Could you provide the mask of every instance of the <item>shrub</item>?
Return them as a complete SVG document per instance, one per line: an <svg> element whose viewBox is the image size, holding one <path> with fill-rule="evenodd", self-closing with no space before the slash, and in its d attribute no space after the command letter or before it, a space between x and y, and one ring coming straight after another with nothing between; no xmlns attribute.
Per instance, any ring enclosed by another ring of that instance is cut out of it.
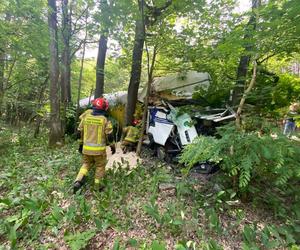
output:
<svg viewBox="0 0 300 250"><path fill-rule="evenodd" d="M218 163L227 176L233 177L233 184L236 188L239 187L240 191L245 191L253 181L265 181L270 184L275 185L285 185L290 178L300 178L300 148L295 142L291 141L278 133L272 137L270 133L261 135L260 133L256 132L237 131L234 126L226 126L219 129L218 134L222 137L219 139L208 137L200 136L191 144L185 148L181 157L181 162L185 164L190 168L199 162L203 162L207 161L211 162Z"/></svg>

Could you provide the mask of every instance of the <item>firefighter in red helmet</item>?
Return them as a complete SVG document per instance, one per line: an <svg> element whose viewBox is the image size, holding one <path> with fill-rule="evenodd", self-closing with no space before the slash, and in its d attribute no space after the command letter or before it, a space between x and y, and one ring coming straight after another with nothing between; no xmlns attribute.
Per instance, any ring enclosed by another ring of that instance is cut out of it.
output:
<svg viewBox="0 0 300 250"><path fill-rule="evenodd" d="M100 190L103 186L101 182L105 172L105 167L107 160L106 154L107 136L113 132L112 124L106 117L106 112L108 109L109 105L108 101L104 98L98 98L92 101L93 108L92 112L85 115L81 121L78 128L81 132L83 140L83 146L82 150L83 156L83 164L76 178L73 188L74 194L81 188L84 183L89 170L95 164L95 175L94 184L95 190Z"/></svg>
<svg viewBox="0 0 300 250"><path fill-rule="evenodd" d="M137 144L139 140L140 132L140 127L141 123L140 120L135 119L132 124L132 126L128 126L124 128L123 129L123 136L121 144L121 148L124 154L125 153L132 151L135 151L136 149Z"/></svg>

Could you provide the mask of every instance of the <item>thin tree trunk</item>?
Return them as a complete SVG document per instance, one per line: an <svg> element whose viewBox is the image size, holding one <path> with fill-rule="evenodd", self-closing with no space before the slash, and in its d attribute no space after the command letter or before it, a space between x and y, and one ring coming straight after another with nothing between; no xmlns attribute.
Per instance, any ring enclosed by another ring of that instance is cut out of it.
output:
<svg viewBox="0 0 300 250"><path fill-rule="evenodd" d="M145 38L145 27L144 23L142 19L136 21L135 35L133 53L132 59L131 74L128 90L127 103L125 120L125 124L127 125L131 125L132 123L137 101L138 93L139 86L140 82L142 66L142 62L143 50Z"/></svg>
<svg viewBox="0 0 300 250"><path fill-rule="evenodd" d="M3 101L5 89L5 69L6 55L7 45L4 41L0 46L0 119L4 111L3 105ZM5 22L8 23L9 23L11 19L11 15L10 13L6 13L5 16Z"/></svg>
<svg viewBox="0 0 300 250"><path fill-rule="evenodd" d="M96 71L96 81L95 98L97 98L103 96L104 90L104 85L105 75L104 73L106 56L107 48L107 36L103 34L101 34L99 41L98 53Z"/></svg>
<svg viewBox="0 0 300 250"><path fill-rule="evenodd" d="M0 119L3 113L3 106L2 108L4 93L4 77L5 61L5 55L4 51L0 50Z"/></svg>
<svg viewBox="0 0 300 250"><path fill-rule="evenodd" d="M59 86L59 82L58 84L59 76L58 51L57 36L57 15L56 0L48 0L49 12L48 17L48 21L50 37L50 42L49 46L50 54L49 68L50 84L50 119L49 123L50 127L49 138L49 146L55 146L62 143L62 129L60 117L60 109Z"/></svg>
<svg viewBox="0 0 300 250"><path fill-rule="evenodd" d="M43 107L44 103L44 94L47 87L48 79L49 81L49 76L47 76L43 84L39 93L38 102L38 110L39 110ZM40 126L42 121L42 115L38 114L37 115L36 120L36 124L34 132L34 138L37 138L38 135L40 130Z"/></svg>
<svg viewBox="0 0 300 250"><path fill-rule="evenodd" d="M70 57L70 35L71 29L70 25L71 21L70 18L69 1L67 0L62 0L61 5L62 3L62 36L63 48L61 58L61 73L60 77L61 97L61 106L62 104L61 112L62 130L62 134L65 134L66 124L67 120L66 116L68 104L71 102L71 98L70 77L70 70L71 72L70 66L71 62Z"/></svg>
<svg viewBox="0 0 300 250"><path fill-rule="evenodd" d="M236 126L239 130L241 126L241 114L246 100L247 96L254 86L255 85L257 69L257 65L256 60L254 60L253 65L253 72L251 80L248 87L247 88L244 92L244 93L241 99L237 110L236 117Z"/></svg>
<svg viewBox="0 0 300 250"><path fill-rule="evenodd" d="M155 45L154 48L151 62L151 66L150 63L150 58L148 48L146 44L147 59L148 75L147 90L146 95L144 99L144 109L142 121L142 127L140 133L139 139L136 152L139 157L139 154L140 156L143 139L144 132L146 127L146 122L148 110L149 98L150 93L151 89L151 84L153 81L153 72L156 58L157 52L157 48Z"/></svg>
<svg viewBox="0 0 300 250"><path fill-rule="evenodd" d="M157 20L168 7L172 4L172 0L166 0L165 5L159 8L154 6L150 6L143 0L138 0L139 7L141 14L141 18L136 20L135 36L132 60L131 75L128 90L127 103L125 119L125 125L131 125L133 120L134 115L138 96L138 91L140 82L142 66L143 47L146 38L146 34L145 30L146 26L154 25ZM147 9L147 13L145 16L144 7L148 8Z"/></svg>
<svg viewBox="0 0 300 250"><path fill-rule="evenodd" d="M82 56L81 61L80 73L78 82L78 86L77 103L76 114L75 123L77 123L79 118L80 104L80 96L82 84L82 80L83 68L85 56L86 43L87 37L87 19L88 15L86 15L86 23L85 36L83 44ZM75 133L77 129L75 125L75 131L74 131Z"/></svg>
<svg viewBox="0 0 300 250"><path fill-rule="evenodd" d="M88 104L89 106L91 103L92 97L94 90L92 86L89 97Z"/></svg>
<svg viewBox="0 0 300 250"><path fill-rule="evenodd" d="M245 48L245 52L246 54L241 56L237 70L237 77L236 84L233 90L232 99L232 105L235 106L238 104L242 96L244 89L247 76L249 63L251 58L251 52L252 52L255 45L251 42L248 41L253 37L253 32L254 32L256 28L257 18L256 10L261 6L261 0L252 0L252 13L248 23L247 24L244 39L247 42L244 48Z"/></svg>
<svg viewBox="0 0 300 250"><path fill-rule="evenodd" d="M63 104L67 104L71 102L71 85L70 81L71 71L70 66L71 62L70 58L70 47L71 19L68 0L62 0L62 32L63 46L62 57L61 78L61 97Z"/></svg>

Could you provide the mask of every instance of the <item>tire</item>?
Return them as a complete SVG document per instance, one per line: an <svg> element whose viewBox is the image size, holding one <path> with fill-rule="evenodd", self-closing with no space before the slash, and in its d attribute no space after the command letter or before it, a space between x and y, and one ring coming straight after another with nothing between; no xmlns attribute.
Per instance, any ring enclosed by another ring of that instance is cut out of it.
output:
<svg viewBox="0 0 300 250"><path fill-rule="evenodd" d="M213 169L213 165L212 164L204 163L200 163L196 165L191 168L191 172L193 172L201 174L207 174L211 173Z"/></svg>
<svg viewBox="0 0 300 250"><path fill-rule="evenodd" d="M148 137L150 142L148 146L149 148L154 149L155 145L154 139L152 134L150 133L148 133Z"/></svg>
<svg viewBox="0 0 300 250"><path fill-rule="evenodd" d="M156 155L158 159L164 161L166 159L166 155L165 148L161 146L158 146L156 149Z"/></svg>

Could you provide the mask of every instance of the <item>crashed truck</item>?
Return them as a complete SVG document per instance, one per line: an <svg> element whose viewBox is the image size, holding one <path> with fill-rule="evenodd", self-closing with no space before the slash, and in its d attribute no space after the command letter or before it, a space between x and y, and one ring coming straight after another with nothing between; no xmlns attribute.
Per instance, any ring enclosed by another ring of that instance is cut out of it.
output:
<svg viewBox="0 0 300 250"><path fill-rule="evenodd" d="M157 157L168 162L177 162L177 157L182 150L184 146L191 143L199 135L213 135L215 132L215 128L235 118L235 113L229 106L220 108L211 108L203 96L201 101L193 99L194 93L207 93L212 80L209 74L205 72L188 71L184 73L176 73L161 77L156 77L151 85L145 136L144 143L154 150ZM104 97L107 98L110 104L110 113L119 123L121 128L124 124L124 119L125 107L127 99L127 91L121 91L111 94L105 94ZM139 91L138 101L143 105L147 91L147 86ZM212 165L205 163L200 163L198 167L204 172L210 172ZM80 107L87 106L93 96L80 100ZM186 106L189 112L184 111Z"/></svg>
<svg viewBox="0 0 300 250"><path fill-rule="evenodd" d="M173 74L168 76L156 78L151 86L149 100L146 133L148 138L145 141L155 152L158 158L170 162L177 162L177 157L185 145L190 144L199 135L213 135L217 127L235 118L235 112L229 107L211 109L204 100L200 101L201 105L193 105L198 103L193 97L194 93L198 92L203 93L208 92L211 81L211 76L207 73L189 71L183 75L181 74ZM203 172L210 172L214 166L209 163L199 163L196 167ZM140 94L139 101L143 101L147 92L147 88L144 88ZM183 112L182 110L188 110L188 112Z"/></svg>

